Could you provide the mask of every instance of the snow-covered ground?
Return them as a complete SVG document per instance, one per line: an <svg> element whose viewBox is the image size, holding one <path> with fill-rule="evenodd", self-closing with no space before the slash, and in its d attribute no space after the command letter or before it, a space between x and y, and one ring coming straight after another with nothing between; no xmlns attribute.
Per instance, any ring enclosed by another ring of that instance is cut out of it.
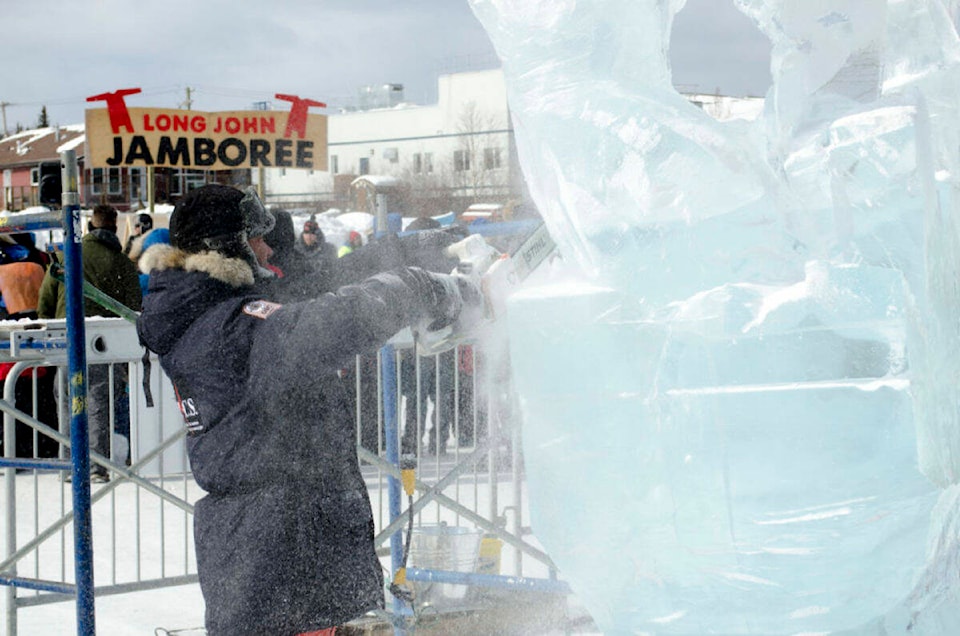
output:
<svg viewBox="0 0 960 636"><path fill-rule="evenodd" d="M160 504L158 498L131 483L121 483L93 506L95 577L97 587L167 576L172 577L195 573L191 529L192 517L171 503ZM166 588L97 596L95 601L97 633L109 635L202 634L204 603L197 583ZM20 546L61 516L62 510L69 510L70 488L54 473L17 475L18 539ZM69 600L19 609L17 636L44 636L76 633L75 602ZM67 580L72 581L72 524L42 543L39 561L31 556L19 564L18 575L56 579L65 571ZM444 494L486 517L491 499L486 474L469 472L444 490ZM386 505L386 477L369 465L364 468L379 531L390 520ZM203 495L192 479L176 476L163 480L162 488L191 503ZM425 456L417 478L433 484L455 465L455 454L441 461ZM419 521L425 525L444 521L451 525L471 525L453 512L430 503L421 514ZM513 498L514 487L507 473L500 474L495 495L501 509ZM525 557L522 575L530 577L548 577L547 567ZM515 551L507 545L502 552L501 573L514 574ZM389 579L389 557L384 557L385 579ZM94 484L94 496L105 486ZM20 597L35 593L20 589ZM34 493L39 504L34 508Z"/></svg>

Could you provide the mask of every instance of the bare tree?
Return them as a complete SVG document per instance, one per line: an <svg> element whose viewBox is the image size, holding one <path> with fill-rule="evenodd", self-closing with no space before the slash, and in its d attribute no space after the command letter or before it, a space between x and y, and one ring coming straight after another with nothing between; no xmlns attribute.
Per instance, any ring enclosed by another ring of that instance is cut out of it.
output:
<svg viewBox="0 0 960 636"><path fill-rule="evenodd" d="M458 148L454 154L452 168L452 184L461 191L459 193L468 205L482 200L500 200L509 197L509 181L505 167L507 160L506 136L503 132L506 126L499 116L481 110L472 100L463 106L457 122Z"/></svg>
<svg viewBox="0 0 960 636"><path fill-rule="evenodd" d="M443 169L435 165L433 155L426 152L416 152L405 164L398 176L408 187L406 203L409 216L437 216L453 209L453 201L450 196L449 177Z"/></svg>

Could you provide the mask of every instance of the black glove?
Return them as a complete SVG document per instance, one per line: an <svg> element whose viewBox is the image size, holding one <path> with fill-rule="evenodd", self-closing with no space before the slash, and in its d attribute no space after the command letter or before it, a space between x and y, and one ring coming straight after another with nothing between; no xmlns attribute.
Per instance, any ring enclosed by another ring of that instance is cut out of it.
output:
<svg viewBox="0 0 960 636"><path fill-rule="evenodd" d="M399 238L404 257L404 263L409 266L419 267L432 272L448 273L457 266L457 259L447 256L443 250L465 238L468 234L467 230L458 226L452 226L444 229L426 230Z"/></svg>
<svg viewBox="0 0 960 636"><path fill-rule="evenodd" d="M405 270L416 279L416 285L419 290L428 322L427 331L439 330L453 323L467 313L471 316L482 312L483 302L482 294L477 284L464 276L447 275L429 272L417 268L411 267Z"/></svg>

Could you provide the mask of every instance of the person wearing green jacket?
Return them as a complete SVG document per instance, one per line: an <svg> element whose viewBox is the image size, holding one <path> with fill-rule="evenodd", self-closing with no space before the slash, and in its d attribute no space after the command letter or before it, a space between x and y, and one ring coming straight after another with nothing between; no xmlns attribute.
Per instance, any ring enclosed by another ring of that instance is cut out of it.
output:
<svg viewBox="0 0 960 636"><path fill-rule="evenodd" d="M99 205L94 208L87 233L81 240L83 273L86 281L109 296L136 311L141 310L142 296L136 266L123 252L117 233L117 211L109 205ZM105 456L110 456L111 429L109 412L110 378L109 365L89 365L87 376L87 404L89 432L91 449ZM66 318L66 300L65 285L53 275L52 267L47 271L40 289L37 313L40 318ZM125 438L129 449L129 401L127 393L127 365L118 363L114 368L115 387L114 394L115 432ZM85 297L84 315L114 317L118 315ZM91 468L91 480L103 482L109 479L107 471L98 465ZM62 263L62 255L57 254L57 260Z"/></svg>

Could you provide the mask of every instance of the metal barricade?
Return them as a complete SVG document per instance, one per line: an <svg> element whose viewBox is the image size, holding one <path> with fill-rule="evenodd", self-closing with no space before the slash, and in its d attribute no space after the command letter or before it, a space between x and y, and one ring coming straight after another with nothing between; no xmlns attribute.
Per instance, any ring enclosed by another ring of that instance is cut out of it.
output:
<svg viewBox="0 0 960 636"><path fill-rule="evenodd" d="M412 341L400 338L392 349L396 393L384 395L383 353L360 356L341 374L353 393L358 452L374 511L377 549L388 578L394 568L387 542L407 529L410 507L390 515L389 479L401 476L397 464L387 460L385 430L385 400L390 400L399 420L395 447L416 461L416 497L412 502L416 525L466 528L482 537L482 557L471 571L450 572L414 555L409 565L410 580L428 585L430 581L474 588L511 585L564 593L552 563L524 525L527 518L518 415L504 356L470 343L436 356L416 356ZM184 428L172 387L154 358L147 374L133 324L121 319L90 318L86 323L88 365L109 365L111 452L92 455L92 463L109 468L110 481L93 485L92 502L96 597L197 583L192 532L192 506L203 494L190 475L184 441ZM16 472L5 469L4 523L7 542L0 559L0 578L17 580L17 586L5 586L4 622L8 636L17 634L17 610L73 599L70 487L61 471L38 468ZM14 400L14 382L8 382L0 408L4 413L5 457L14 456L14 419L29 428L35 450L43 438L53 439L60 448L59 461L68 457L70 434L41 412L43 385L30 370L46 368L45 377L64 378L63 321L43 320L32 323L0 323L0 359L15 363L10 378L23 374L33 391L28 404ZM115 431L129 409L129 441ZM148 408L143 383L146 375L155 405ZM476 596L472 592L461 595L465 603ZM60 395L66 395L62 382L55 383ZM171 622L178 618L176 607L171 609ZM188 593L199 599L199 589Z"/></svg>
<svg viewBox="0 0 960 636"><path fill-rule="evenodd" d="M526 524L527 514L520 439L520 420L505 351L494 350L469 342L437 355L419 356L411 337L394 338L394 346L356 359L355 364L343 374L354 387L357 399L354 405L360 461L370 489L377 529L376 546L385 563L390 552L385 543L408 526L411 505L417 527L443 527L480 532L484 556L470 572L440 571L428 563L408 562L407 578L412 581L441 581L469 587L511 587L563 593L570 592L566 585L555 580L558 572L547 554L539 547ZM384 355L393 355L395 412L399 414L396 445L403 457L415 463L417 495L399 515L390 511L386 481L401 478L398 466L388 460L384 401L392 397L383 380Z"/></svg>
<svg viewBox="0 0 960 636"><path fill-rule="evenodd" d="M91 318L86 321L88 375L96 364L105 382L109 433L109 452L91 454L92 464L107 468L110 481L94 485L91 501L97 596L132 592L197 582L192 540L192 503L202 495L187 471L182 427L172 386L155 364L149 382L155 406L147 410L142 381L142 354L133 324L119 318ZM34 463L29 467L4 469L3 521L6 540L0 563L0 574L4 581L4 634L17 634L17 609L75 599L72 534L73 512L67 473ZM46 459L52 440L57 457L48 460L63 462L69 455L70 442L64 353L66 334L63 320L43 320L28 322L0 322L0 359L11 363L0 408L4 413L4 456L8 461L26 453L22 440L17 454L17 440L26 428L31 439L30 459ZM30 383L17 400L16 391L26 378ZM60 414L49 411L54 391ZM58 382L41 382L35 369L42 370L42 378Z"/></svg>

